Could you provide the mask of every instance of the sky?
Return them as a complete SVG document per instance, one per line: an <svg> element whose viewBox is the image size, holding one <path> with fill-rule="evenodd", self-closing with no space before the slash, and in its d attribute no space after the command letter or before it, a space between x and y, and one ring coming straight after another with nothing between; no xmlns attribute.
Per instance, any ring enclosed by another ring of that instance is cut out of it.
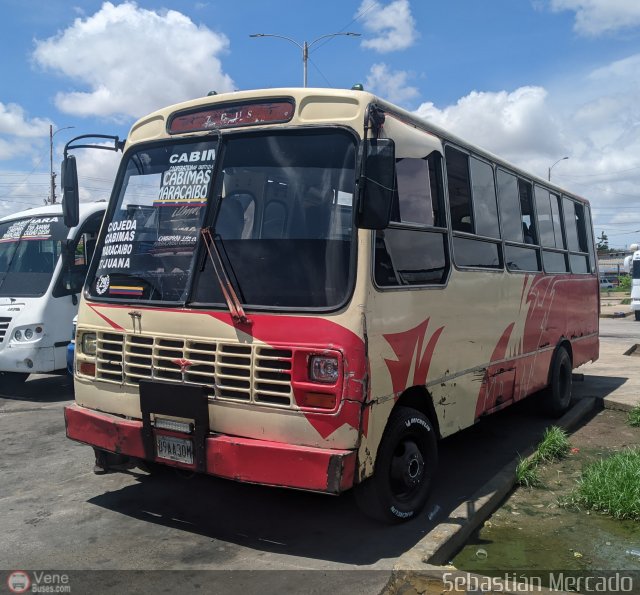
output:
<svg viewBox="0 0 640 595"><path fill-rule="evenodd" d="M552 181L591 201L596 237L605 232L611 247L625 247L640 240L640 0L326 0L322 1L246 0L238 4L213 0L151 0L102 2L97 0L0 0L3 18L0 45L0 216L42 204L50 198L50 130L53 126L53 170L58 175L64 144L77 134L115 134L125 139L134 120L160 107L215 92L303 85L302 43L309 42L308 85L312 87L349 88L356 83L545 179L551 166ZM82 200L108 199L120 156L107 151L83 151L77 154ZM252 37L256 32L287 37ZM323 35L356 32L361 36ZM59 175L55 195L60 198Z"/></svg>

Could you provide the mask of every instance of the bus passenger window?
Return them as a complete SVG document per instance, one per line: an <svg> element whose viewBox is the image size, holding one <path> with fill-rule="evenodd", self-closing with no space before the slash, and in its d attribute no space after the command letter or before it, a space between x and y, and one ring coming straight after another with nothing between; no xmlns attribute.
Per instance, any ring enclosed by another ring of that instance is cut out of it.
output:
<svg viewBox="0 0 640 595"><path fill-rule="evenodd" d="M522 243L527 241L523 236L524 229L522 224L522 220L518 190L518 182L516 176L503 170L499 169L497 175L498 190L502 235L505 240Z"/></svg>
<svg viewBox="0 0 640 595"><path fill-rule="evenodd" d="M537 234L534 219L533 199L532 194L532 188L531 184L521 179L518 179L518 183L521 214L524 232L524 226L525 224L532 242L527 242L525 237L525 243L538 244Z"/></svg>
<svg viewBox="0 0 640 595"><path fill-rule="evenodd" d="M496 191L492 166L488 163L475 158L471 157L470 162L472 185L472 192L475 221L475 234L495 238L500 238L496 198Z"/></svg>
<svg viewBox="0 0 640 595"><path fill-rule="evenodd" d="M473 233L473 227L471 205L471 193L468 163L468 155L449 146L447 146L445 150L449 198L449 205L451 220L451 225L453 230L462 232Z"/></svg>
<svg viewBox="0 0 640 595"><path fill-rule="evenodd" d="M398 197L398 208L392 212L392 220L400 222L417 223L430 226L434 226L434 210L432 202L429 165L426 159L404 158L398 160L396 166Z"/></svg>

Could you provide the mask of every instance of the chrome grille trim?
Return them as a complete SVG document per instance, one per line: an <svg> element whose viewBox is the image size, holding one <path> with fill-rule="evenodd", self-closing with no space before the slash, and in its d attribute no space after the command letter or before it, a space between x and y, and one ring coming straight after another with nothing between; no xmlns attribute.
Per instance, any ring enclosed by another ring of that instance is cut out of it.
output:
<svg viewBox="0 0 640 595"><path fill-rule="evenodd" d="M277 348L261 345L253 345L196 339L171 338L109 332L97 332L96 379L100 381L135 386L143 379L202 385L211 388L210 397L223 401L253 403L272 407L297 409L292 390L292 373L293 351L289 349ZM183 369L180 364L189 362Z"/></svg>

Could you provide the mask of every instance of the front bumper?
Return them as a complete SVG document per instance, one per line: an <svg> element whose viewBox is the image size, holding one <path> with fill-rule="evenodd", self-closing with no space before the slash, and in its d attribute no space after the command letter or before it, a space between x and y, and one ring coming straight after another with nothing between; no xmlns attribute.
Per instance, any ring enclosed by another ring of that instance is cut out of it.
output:
<svg viewBox="0 0 640 595"><path fill-rule="evenodd" d="M31 344L21 345L17 345L13 343L9 343L0 350L0 371L28 373L47 373L56 370L55 359L55 352L54 347L40 347Z"/></svg>
<svg viewBox="0 0 640 595"><path fill-rule="evenodd" d="M353 486L356 458L356 452L352 450L337 450L317 448L216 434L210 434L205 438L204 457L204 472L211 475L246 482L337 494ZM126 419L73 404L65 407L66 437L106 451L144 460L149 460L145 453L142 421ZM154 458L164 464L195 471L196 463L192 465ZM170 436L182 436L173 432L153 430L160 434Z"/></svg>

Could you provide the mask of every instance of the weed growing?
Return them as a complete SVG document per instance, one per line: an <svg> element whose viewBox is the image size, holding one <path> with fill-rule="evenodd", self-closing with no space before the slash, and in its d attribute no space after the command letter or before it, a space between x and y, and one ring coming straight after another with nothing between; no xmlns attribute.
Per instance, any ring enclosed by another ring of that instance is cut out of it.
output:
<svg viewBox="0 0 640 595"><path fill-rule="evenodd" d="M565 431L557 426L553 426L546 429L542 440L533 455L527 459L520 458L516 468L516 481L518 485L525 487L540 487L542 484L539 474L538 466L543 463L553 462L566 456L571 448Z"/></svg>
<svg viewBox="0 0 640 595"><path fill-rule="evenodd" d="M520 458L516 468L516 480L518 485L525 487L537 487L541 485L537 463L533 458Z"/></svg>
<svg viewBox="0 0 640 595"><path fill-rule="evenodd" d="M627 421L630 426L635 427L640 427L640 405L632 409L628 414Z"/></svg>
<svg viewBox="0 0 640 595"><path fill-rule="evenodd" d="M605 459L592 463L584 469L577 488L566 500L564 504L591 509L621 519L640 520L640 449L629 449L617 453Z"/></svg>
<svg viewBox="0 0 640 595"><path fill-rule="evenodd" d="M542 440L538 446L534 455L536 462L552 462L564 458L568 453L570 449L570 444L566 433L563 429L555 426L546 429Z"/></svg>

